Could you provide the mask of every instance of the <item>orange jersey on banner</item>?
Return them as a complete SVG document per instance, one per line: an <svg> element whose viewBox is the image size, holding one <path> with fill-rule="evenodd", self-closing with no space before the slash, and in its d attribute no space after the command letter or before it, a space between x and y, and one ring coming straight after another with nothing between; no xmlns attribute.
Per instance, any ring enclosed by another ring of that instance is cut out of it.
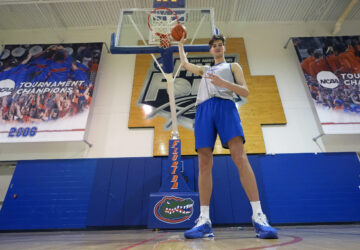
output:
<svg viewBox="0 0 360 250"><path fill-rule="evenodd" d="M304 72L305 73L309 75L310 75L310 65L309 67L310 63L311 63L315 61L315 57L313 56L311 56L305 59L301 62L301 66Z"/></svg>
<svg viewBox="0 0 360 250"><path fill-rule="evenodd" d="M322 71L329 71L331 70L327 63L325 59L318 59L313 62L311 62L309 66L310 70L310 74L312 77L316 77L317 74Z"/></svg>
<svg viewBox="0 0 360 250"><path fill-rule="evenodd" d="M341 65L338 58L335 54L331 55L330 55L326 57L326 60L332 71L333 72L335 73L338 69L339 71L341 67Z"/></svg>
<svg viewBox="0 0 360 250"><path fill-rule="evenodd" d="M353 46L351 45L347 48L346 52L350 52L354 54L355 52L355 50Z"/></svg>
<svg viewBox="0 0 360 250"><path fill-rule="evenodd" d="M338 56L338 60L341 66L341 67L340 71L344 73L350 73L351 71L351 64L345 54L346 53L340 53Z"/></svg>
<svg viewBox="0 0 360 250"><path fill-rule="evenodd" d="M360 73L360 61L359 63L358 59L352 51L349 50L344 53L346 58L347 58L349 62L351 65L351 69L352 73Z"/></svg>

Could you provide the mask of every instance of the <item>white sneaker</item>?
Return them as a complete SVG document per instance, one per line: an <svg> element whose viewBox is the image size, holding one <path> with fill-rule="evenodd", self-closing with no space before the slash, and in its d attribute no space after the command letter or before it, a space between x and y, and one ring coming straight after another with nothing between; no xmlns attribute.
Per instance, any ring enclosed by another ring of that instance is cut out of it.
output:
<svg viewBox="0 0 360 250"><path fill-rule="evenodd" d="M214 237L214 234L211 225L211 221L208 219L203 217L199 217L195 222L196 224L193 228L186 231L185 230L184 236L189 239L202 238Z"/></svg>
<svg viewBox="0 0 360 250"><path fill-rule="evenodd" d="M277 239L278 237L277 230L269 225L268 221L265 214L261 213L257 213L252 216L252 221L256 232L256 236L259 238L264 239Z"/></svg>

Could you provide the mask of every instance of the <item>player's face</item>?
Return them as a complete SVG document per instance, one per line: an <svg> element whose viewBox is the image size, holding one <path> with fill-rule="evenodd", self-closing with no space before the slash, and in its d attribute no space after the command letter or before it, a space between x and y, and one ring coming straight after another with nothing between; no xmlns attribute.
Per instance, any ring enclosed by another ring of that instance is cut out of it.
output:
<svg viewBox="0 0 360 250"><path fill-rule="evenodd" d="M68 99L64 101L63 105L65 109L69 108L70 106L70 100Z"/></svg>
<svg viewBox="0 0 360 250"><path fill-rule="evenodd" d="M210 49L210 53L216 58L216 57L223 56L225 50L224 47L222 40L215 40Z"/></svg>

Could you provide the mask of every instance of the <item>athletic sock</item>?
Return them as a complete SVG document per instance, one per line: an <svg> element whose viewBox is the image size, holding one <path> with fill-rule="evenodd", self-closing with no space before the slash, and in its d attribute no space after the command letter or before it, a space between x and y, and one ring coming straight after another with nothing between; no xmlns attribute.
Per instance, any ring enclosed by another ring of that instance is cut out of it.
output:
<svg viewBox="0 0 360 250"><path fill-rule="evenodd" d="M200 206L200 217L199 217L201 221L198 222L201 222L197 224L202 224L208 221L211 222L210 220L209 213L209 206Z"/></svg>
<svg viewBox="0 0 360 250"><path fill-rule="evenodd" d="M260 201L253 201L251 202L250 203L252 208L253 216L256 214L261 213L263 213L261 206Z"/></svg>

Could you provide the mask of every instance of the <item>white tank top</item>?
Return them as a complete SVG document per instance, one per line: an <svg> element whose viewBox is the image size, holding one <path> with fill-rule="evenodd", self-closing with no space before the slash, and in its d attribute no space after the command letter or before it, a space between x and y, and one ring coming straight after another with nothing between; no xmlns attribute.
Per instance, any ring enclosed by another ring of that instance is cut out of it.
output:
<svg viewBox="0 0 360 250"><path fill-rule="evenodd" d="M219 87L211 83L211 80L203 77L207 75L207 73L211 73L218 76L227 81L235 83L235 81L233 73L231 69L231 64L225 62L217 64L211 67L209 66L205 66L205 70L200 83L197 95L196 106L208 99L215 97L232 100L234 101L234 92L226 88Z"/></svg>

